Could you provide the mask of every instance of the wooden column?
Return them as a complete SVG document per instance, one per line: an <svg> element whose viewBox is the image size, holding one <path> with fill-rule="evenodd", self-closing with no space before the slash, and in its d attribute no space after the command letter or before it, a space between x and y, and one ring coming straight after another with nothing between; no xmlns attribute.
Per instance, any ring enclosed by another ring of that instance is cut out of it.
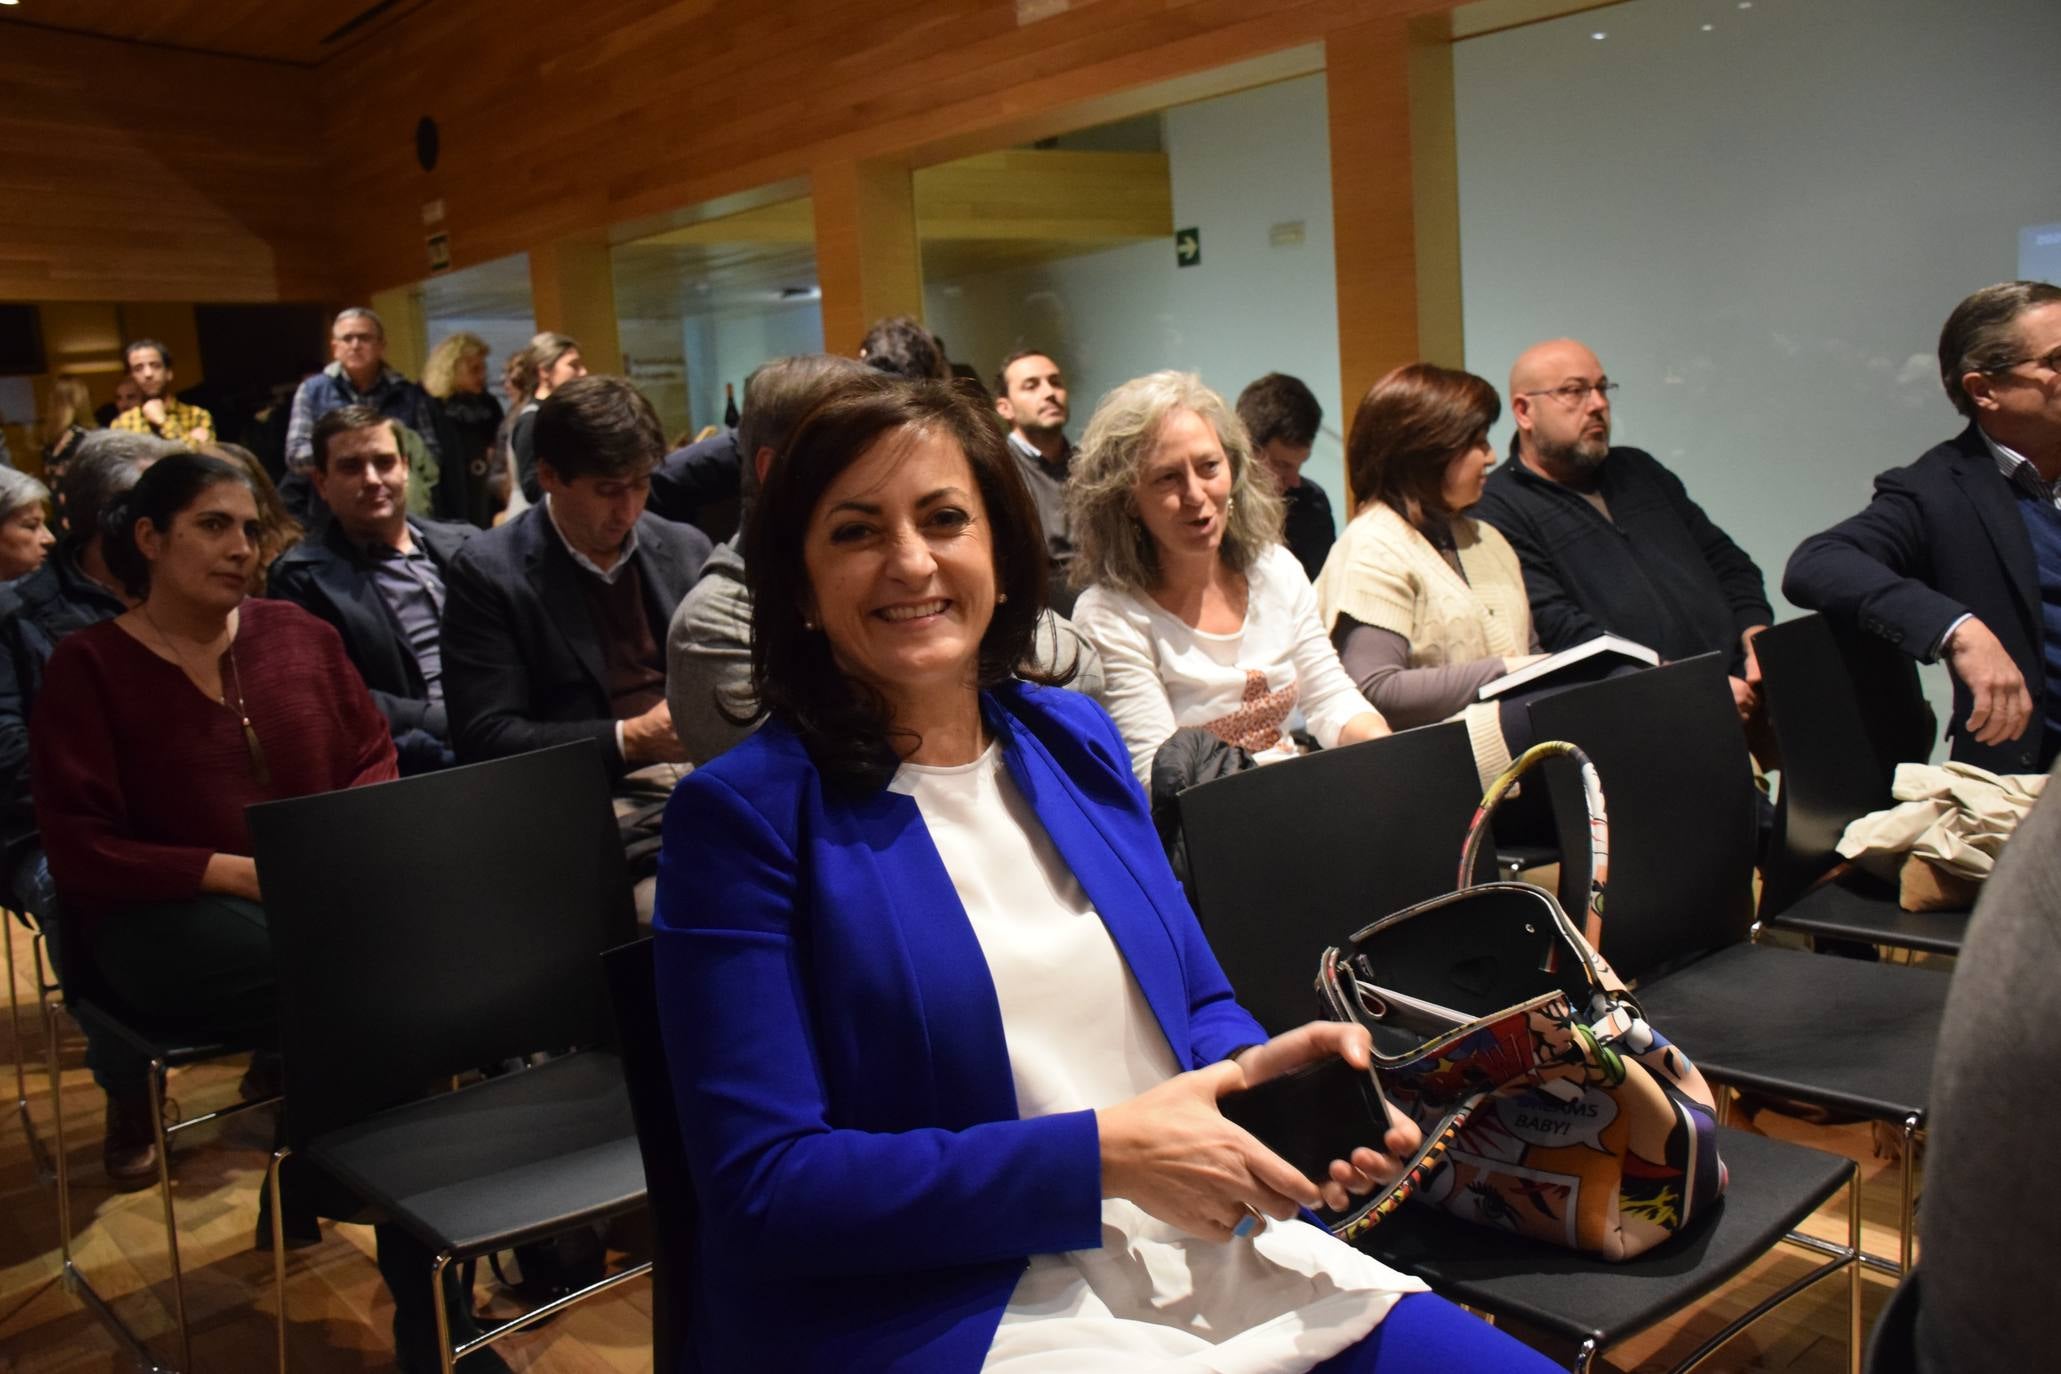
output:
<svg viewBox="0 0 2061 1374"><path fill-rule="evenodd" d="M908 167L882 163L841 162L816 168L812 175L815 239L826 352L854 354L870 323L882 317L899 314L922 318L921 256L916 227L912 175Z"/></svg>
<svg viewBox="0 0 2061 1374"><path fill-rule="evenodd" d="M583 360L590 372L616 375L623 371L609 246L604 236L597 234L554 241L528 250L534 314L538 330L564 332L579 341Z"/></svg>
<svg viewBox="0 0 2061 1374"><path fill-rule="evenodd" d="M1422 359L1456 367L1464 364L1450 18L1444 13L1412 19L1385 18L1331 33L1326 42L1342 392L1348 414L1372 382L1393 366Z"/></svg>
<svg viewBox="0 0 2061 1374"><path fill-rule="evenodd" d="M386 362L409 379L419 381L433 341L427 340L421 290L411 286L373 293L369 305L381 317L387 341Z"/></svg>

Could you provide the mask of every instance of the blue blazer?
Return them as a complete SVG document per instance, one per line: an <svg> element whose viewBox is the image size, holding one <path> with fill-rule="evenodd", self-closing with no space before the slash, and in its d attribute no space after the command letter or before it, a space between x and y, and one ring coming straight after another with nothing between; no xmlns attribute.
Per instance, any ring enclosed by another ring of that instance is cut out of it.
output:
<svg viewBox="0 0 2061 1374"><path fill-rule="evenodd" d="M1020 1120L998 1002L979 943L913 799L885 789L861 792L825 781L790 728L776 720L681 783L666 812L654 925L659 1006L700 1218L689 1352L661 1352L660 1364L727 1372L774 1364L793 1370L977 1371L1028 1256L1100 1245L1099 1132L1090 1110ZM1181 1065L1199 1068L1267 1035L1237 1003L1168 867L1120 734L1100 707L1077 693L1010 683L981 699L1010 773L1101 915Z"/></svg>

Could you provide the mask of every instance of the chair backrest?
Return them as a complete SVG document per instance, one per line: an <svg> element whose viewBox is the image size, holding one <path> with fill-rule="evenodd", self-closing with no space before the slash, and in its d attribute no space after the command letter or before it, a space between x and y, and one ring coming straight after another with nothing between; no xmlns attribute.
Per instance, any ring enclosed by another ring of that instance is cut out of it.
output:
<svg viewBox="0 0 2061 1374"><path fill-rule="evenodd" d="M248 813L277 972L290 1144L423 1094L438 1080L542 1049L559 1051L606 1040L608 1023L599 954L635 936L634 906L600 753L590 741L373 786L254 806Z"/></svg>
<svg viewBox="0 0 2061 1374"><path fill-rule="evenodd" d="M1890 789L1897 763L1928 757L1934 725L1913 658L1879 638L1841 629L1823 616L1811 615L1772 626L1756 639L1769 720L1780 755L1781 781L1775 840L1766 865L1762 912L1769 915L1784 909L1838 861L1836 844L1852 819L1891 804Z"/></svg>
<svg viewBox="0 0 2061 1374"><path fill-rule="evenodd" d="M1376 918L1454 889L1465 832L1481 793L1465 726L1449 722L1250 770L1189 789L1179 799L1190 859L1191 886L1211 945L1244 1006L1275 1034L1315 1018L1321 1008L1313 985L1319 953ZM1492 876L1492 854L1484 851L1482 877Z"/></svg>
<svg viewBox="0 0 2061 1374"><path fill-rule="evenodd" d="M617 1052L622 1064L642 1155L653 1224L653 1311L655 1368L663 1374L680 1374L690 1366L684 1329L694 1291L695 1238L698 1210L686 1164L676 1099L666 1061L655 993L653 942L647 938L606 952L602 960L614 1010Z"/></svg>
<svg viewBox="0 0 2061 1374"><path fill-rule="evenodd" d="M1623 977L1634 978L1745 939L1753 919L1752 878L1756 841L1756 795L1750 761L1720 656L1711 654L1578 687L1533 701L1529 710L1536 739L1563 739L1579 745L1595 764L1603 787L1610 826L1609 872L1601 950Z"/></svg>

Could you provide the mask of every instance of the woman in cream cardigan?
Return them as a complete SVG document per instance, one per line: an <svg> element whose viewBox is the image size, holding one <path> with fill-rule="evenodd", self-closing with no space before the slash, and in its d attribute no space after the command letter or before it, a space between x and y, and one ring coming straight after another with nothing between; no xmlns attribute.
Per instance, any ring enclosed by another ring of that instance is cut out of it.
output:
<svg viewBox="0 0 2061 1374"><path fill-rule="evenodd" d="M1486 435L1501 411L1494 387L1471 374L1420 362L1393 370L1372 386L1357 409L1347 444L1346 465L1356 514L1332 550L1316 584L1319 614L1351 678L1394 729L1453 719L1465 721L1484 782L1502 773L1527 729L1521 706L1510 712L1476 699L1479 687L1534 660L1536 645L1519 559L1499 531L1464 514L1479 500L1494 457Z"/></svg>

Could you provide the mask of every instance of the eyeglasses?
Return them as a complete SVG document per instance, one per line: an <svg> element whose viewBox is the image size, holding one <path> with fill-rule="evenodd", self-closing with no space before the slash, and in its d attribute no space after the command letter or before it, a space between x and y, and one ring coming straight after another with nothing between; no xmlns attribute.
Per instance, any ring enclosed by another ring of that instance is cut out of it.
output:
<svg viewBox="0 0 2061 1374"><path fill-rule="evenodd" d="M2034 364L2049 372L2061 373L2061 346L2043 355L2019 358L2005 363L1977 369L1986 374L1997 374L2028 363Z"/></svg>
<svg viewBox="0 0 2061 1374"><path fill-rule="evenodd" d="M1553 396L1570 406L1579 406L1585 404L1592 392L1600 396L1607 405L1610 401L1611 394L1620 389L1621 384L1605 380L1594 383L1582 382L1570 382L1556 388L1527 391L1519 394L1529 397Z"/></svg>
<svg viewBox="0 0 2061 1374"><path fill-rule="evenodd" d="M367 344L379 341L381 336L375 333L365 332L352 332L335 336L337 341L347 345L360 344Z"/></svg>

